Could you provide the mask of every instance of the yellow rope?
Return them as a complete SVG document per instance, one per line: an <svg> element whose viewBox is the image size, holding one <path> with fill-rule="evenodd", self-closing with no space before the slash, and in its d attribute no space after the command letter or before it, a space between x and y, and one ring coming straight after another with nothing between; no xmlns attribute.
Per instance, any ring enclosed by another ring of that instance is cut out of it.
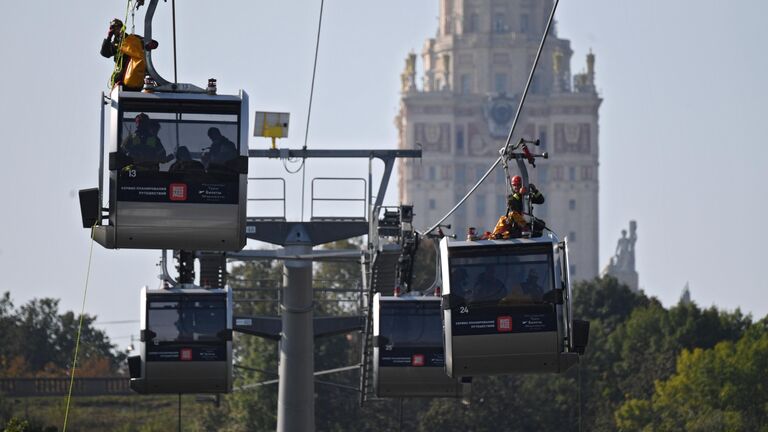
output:
<svg viewBox="0 0 768 432"><path fill-rule="evenodd" d="M62 432L66 432L71 399L74 383L76 365L78 354L84 315L85 306L89 279L91 268L93 247L94 241L94 236L96 224L95 223L91 230L91 240L89 254L87 271L85 281L85 286L82 303L80 316L73 359L70 375L70 381L68 393L63 427Z"/></svg>
<svg viewBox="0 0 768 432"><path fill-rule="evenodd" d="M125 18L123 22L120 32L120 41L118 45L118 49L115 55L116 60L115 63L115 68L113 72L110 77L109 85L110 91L114 86L117 78L119 74L123 67L124 57L121 49L123 42L125 38L126 29L126 24L131 6L132 0L128 0L126 10Z"/></svg>

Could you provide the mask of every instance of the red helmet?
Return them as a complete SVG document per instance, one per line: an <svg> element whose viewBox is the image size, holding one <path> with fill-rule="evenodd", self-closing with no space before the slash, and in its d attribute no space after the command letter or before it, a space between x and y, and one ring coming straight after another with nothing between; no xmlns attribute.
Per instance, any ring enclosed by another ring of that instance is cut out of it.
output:
<svg viewBox="0 0 768 432"><path fill-rule="evenodd" d="M518 187L522 186L522 180L521 176L517 175L516 174L513 178L512 176L512 185L516 187Z"/></svg>

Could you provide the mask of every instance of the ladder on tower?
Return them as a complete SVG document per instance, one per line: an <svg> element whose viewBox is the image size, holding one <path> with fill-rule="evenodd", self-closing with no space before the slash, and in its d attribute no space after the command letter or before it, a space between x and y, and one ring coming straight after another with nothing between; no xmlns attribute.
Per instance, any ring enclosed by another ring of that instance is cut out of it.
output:
<svg viewBox="0 0 768 432"><path fill-rule="evenodd" d="M396 283L398 259L401 251L400 245L396 243L384 243L364 263L364 276L367 282L365 316L362 338L362 353L360 382L360 405L369 400L375 399L373 384L373 298L375 293L379 292L385 295L392 295Z"/></svg>

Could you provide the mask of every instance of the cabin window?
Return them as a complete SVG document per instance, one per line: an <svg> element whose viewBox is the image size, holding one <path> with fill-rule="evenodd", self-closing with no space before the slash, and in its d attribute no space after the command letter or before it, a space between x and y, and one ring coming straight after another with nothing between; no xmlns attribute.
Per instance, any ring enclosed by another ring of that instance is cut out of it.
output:
<svg viewBox="0 0 768 432"><path fill-rule="evenodd" d="M226 304L224 300L199 299L182 299L180 300L150 300L147 314L147 328L156 334L151 340L155 345L165 342L203 342L218 341L221 337L220 332L227 328L226 321Z"/></svg>
<svg viewBox="0 0 768 432"><path fill-rule="evenodd" d="M379 334L387 339L386 344L391 350L399 348L418 347L442 347L443 334L441 312L438 304L427 304L427 302L418 302L413 304L403 304L396 307L381 307L380 314Z"/></svg>
<svg viewBox="0 0 768 432"><path fill-rule="evenodd" d="M137 175L155 172L210 173L227 172L236 173L237 161L240 152L239 139L238 114L213 114L189 113L178 110L174 112L155 112L143 110L141 111L123 111L121 117L121 126L118 139L120 160L120 168L127 171L134 170Z"/></svg>
<svg viewBox="0 0 768 432"><path fill-rule="evenodd" d="M541 303L545 293L553 289L552 262L551 254L541 249L527 252L492 249L482 252L473 247L473 252L450 258L450 292L467 304L488 305L531 303Z"/></svg>

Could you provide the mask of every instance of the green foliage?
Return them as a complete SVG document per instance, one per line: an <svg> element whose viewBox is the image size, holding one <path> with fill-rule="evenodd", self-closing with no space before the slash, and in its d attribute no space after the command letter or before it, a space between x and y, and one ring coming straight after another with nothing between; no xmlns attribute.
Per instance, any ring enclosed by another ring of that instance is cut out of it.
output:
<svg viewBox="0 0 768 432"><path fill-rule="evenodd" d="M768 369L768 330L754 325L737 341L723 341L708 349L696 348L692 350L683 350L677 359L676 373L666 380L657 382L652 397L631 399L624 403L616 413L617 426L626 431L660 430L665 431L679 430L694 431L726 430L731 431L768 431L768 383L765 379L765 374Z"/></svg>
<svg viewBox="0 0 768 432"><path fill-rule="evenodd" d="M71 365L80 317L69 311L60 314L58 308L59 301L51 298L34 299L15 310L8 291L0 299L0 332L3 336L3 342L0 346L0 376L12 377L46 375L55 376L64 376ZM117 369L122 356L113 352L114 346L104 332L93 327L96 317L85 314L83 318L83 323L78 361L80 365L106 358L108 364L106 374Z"/></svg>
<svg viewBox="0 0 768 432"><path fill-rule="evenodd" d="M19 419L14 417L9 420L4 429L4 432L27 432L29 425L28 421Z"/></svg>
<svg viewBox="0 0 768 432"><path fill-rule="evenodd" d="M642 294L633 292L624 285L620 284L614 277L609 276L602 278L598 278L591 281L580 281L575 283L573 287L574 300L573 305L574 316L584 320L599 321L606 331L610 333L620 324L626 320L636 308L646 307L654 301Z"/></svg>

